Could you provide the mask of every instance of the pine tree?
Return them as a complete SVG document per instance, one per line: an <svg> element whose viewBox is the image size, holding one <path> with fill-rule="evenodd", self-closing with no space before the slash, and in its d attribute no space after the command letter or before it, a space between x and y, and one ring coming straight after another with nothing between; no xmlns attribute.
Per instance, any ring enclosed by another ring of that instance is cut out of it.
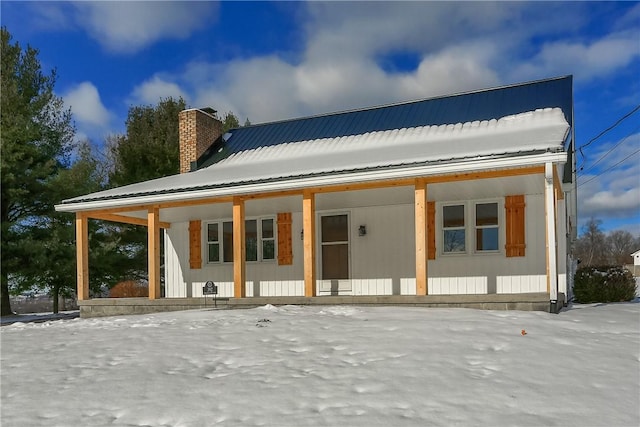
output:
<svg viewBox="0 0 640 427"><path fill-rule="evenodd" d="M1 281L1 315L12 314L9 297L10 281L16 280L29 270L32 256L38 241L27 235L34 220L53 213L53 204L48 195L52 179L62 170L67 167L74 134L70 110L65 110L62 99L55 96L53 91L56 79L55 69L48 75L43 73L38 57L38 51L28 46L24 51L18 43L12 43L12 36L6 28L2 26L1 33L0 141L1 145L1 247L2 267L0 275Z"/></svg>

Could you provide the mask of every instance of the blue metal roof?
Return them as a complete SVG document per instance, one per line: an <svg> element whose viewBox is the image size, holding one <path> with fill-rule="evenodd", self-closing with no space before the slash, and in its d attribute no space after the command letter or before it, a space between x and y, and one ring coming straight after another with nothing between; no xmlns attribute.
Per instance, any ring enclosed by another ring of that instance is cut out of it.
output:
<svg viewBox="0 0 640 427"><path fill-rule="evenodd" d="M207 151L198 162L199 168L209 166L234 153L266 146L271 146L284 143L361 134L371 132L431 125L452 124L494 119L543 108L561 108L569 125L572 126L573 108L572 76L560 77L446 96L357 110L348 111L254 125L231 130L231 137L224 143L220 138L214 145L215 149Z"/></svg>

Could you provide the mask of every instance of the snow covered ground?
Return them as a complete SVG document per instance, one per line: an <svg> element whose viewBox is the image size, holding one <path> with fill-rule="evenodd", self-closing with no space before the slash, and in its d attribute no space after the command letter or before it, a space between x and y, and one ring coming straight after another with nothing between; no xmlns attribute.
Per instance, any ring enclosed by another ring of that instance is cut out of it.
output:
<svg viewBox="0 0 640 427"><path fill-rule="evenodd" d="M485 311L454 309L331 306L327 307L269 306L248 310L204 310L137 316L65 320L41 323L18 323L1 328L1 426L383 426L497 426L506 425L529 426L640 426L640 303L576 306L557 315L539 312Z"/></svg>

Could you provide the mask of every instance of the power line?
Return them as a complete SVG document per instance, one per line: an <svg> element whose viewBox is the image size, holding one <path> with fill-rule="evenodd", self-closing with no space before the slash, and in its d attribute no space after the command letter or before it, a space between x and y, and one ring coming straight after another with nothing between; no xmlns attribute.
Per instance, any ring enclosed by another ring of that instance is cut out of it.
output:
<svg viewBox="0 0 640 427"><path fill-rule="evenodd" d="M611 166L610 167L587 180L577 185L577 187L579 187L589 182L590 182L598 177L614 168L633 156L639 153L640 153L640 149L638 149L615 164Z"/></svg>
<svg viewBox="0 0 640 427"><path fill-rule="evenodd" d="M588 142L584 144L579 147L580 150L587 147L588 146L596 140L614 128L627 118L633 114L637 111L640 110L640 104L637 106L631 111L619 119L612 125L598 134L597 136L593 138Z"/></svg>
<svg viewBox="0 0 640 427"><path fill-rule="evenodd" d="M578 147L578 152L579 151L583 159L582 163L578 170L582 169L582 165L583 165L585 161L585 157L582 150L590 145L605 134L616 127L623 121L627 118L632 115L640 109L640 104L628 113L623 116L619 119L613 124L601 132L596 136L590 140L586 143Z"/></svg>
<svg viewBox="0 0 640 427"><path fill-rule="evenodd" d="M614 150L623 143L632 135L636 133L640 127L640 126L637 126L632 132L628 134L614 146L610 149L604 154L594 163L587 169L583 171L583 168L580 168L578 172L582 173L586 173L591 170L601 161L606 157Z"/></svg>

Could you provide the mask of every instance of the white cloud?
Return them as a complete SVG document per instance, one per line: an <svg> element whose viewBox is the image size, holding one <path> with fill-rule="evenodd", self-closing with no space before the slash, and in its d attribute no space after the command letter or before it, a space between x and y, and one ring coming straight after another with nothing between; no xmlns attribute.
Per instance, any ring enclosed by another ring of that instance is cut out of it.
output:
<svg viewBox="0 0 640 427"><path fill-rule="evenodd" d="M457 46L453 46L431 55L426 56L420 63L416 72L402 76L399 80L399 89L405 99L438 95L442 95L497 85L500 81L498 74L492 68L490 64L496 53L495 48L486 42L479 43L467 43Z"/></svg>
<svg viewBox="0 0 640 427"><path fill-rule="evenodd" d="M303 50L296 55L281 56L270 54L218 63L195 62L187 65L183 71L163 78L164 84L174 83L173 93L182 93L197 106L211 105L222 111L231 109L241 117L250 117L254 123L433 96L570 73L582 80L605 76L639 58L636 30L616 26L618 32L576 42L572 37L591 22L585 17L583 4L547 4L543 7L528 3L452 3L411 2L399 4L390 2L361 3L357 2L309 2L299 16L304 30ZM418 60L416 69L387 71L383 66L384 58L408 51ZM554 39L553 43L539 45L532 40L544 37ZM530 54L523 58L523 51Z"/></svg>
<svg viewBox="0 0 640 427"><path fill-rule="evenodd" d="M30 18L29 27L40 30L58 30L71 28L73 24L68 4L64 4L56 2L34 2L29 4Z"/></svg>
<svg viewBox="0 0 640 427"><path fill-rule="evenodd" d="M128 101L131 104L156 104L162 99L170 97L176 99L181 98L188 100L187 94L175 82L171 82L164 79L160 75L155 75L150 79L135 87L131 97Z"/></svg>
<svg viewBox="0 0 640 427"><path fill-rule="evenodd" d="M91 82L82 82L69 90L63 97L65 104L71 108L74 118L81 127L96 127L103 128L107 127L110 123L112 115L105 107L102 103L98 90Z"/></svg>
<svg viewBox="0 0 640 427"><path fill-rule="evenodd" d="M117 1L112 2L103 1L99 2L81 2L75 3L77 24L82 27L97 41L111 51L122 53L133 53L159 40L167 38L176 39L185 39L194 31L210 24L217 6L212 2L167 2Z"/></svg>
<svg viewBox="0 0 640 427"><path fill-rule="evenodd" d="M606 216L623 217L627 216L631 213L636 212L640 209L640 188L633 188L626 191L620 192L609 190L600 191L593 194L589 194L585 199L582 205L585 215L597 217L600 215Z"/></svg>
<svg viewBox="0 0 640 427"><path fill-rule="evenodd" d="M630 218L637 217L640 212L640 152L640 134L635 134L630 136L606 157L601 157L614 147L615 143L602 144L600 148L588 156L595 161L601 158L603 160L590 170L590 163L583 170L589 174L579 175L578 184L579 215L584 218Z"/></svg>
<svg viewBox="0 0 640 427"><path fill-rule="evenodd" d="M588 80L598 77L603 77L612 72L628 65L634 60L640 58L640 45L638 31L627 31L622 33L612 34L590 42L583 42L561 41L545 44L538 53L531 60L516 67L513 75L520 79L536 78L542 75L557 75L574 73L579 80Z"/></svg>

